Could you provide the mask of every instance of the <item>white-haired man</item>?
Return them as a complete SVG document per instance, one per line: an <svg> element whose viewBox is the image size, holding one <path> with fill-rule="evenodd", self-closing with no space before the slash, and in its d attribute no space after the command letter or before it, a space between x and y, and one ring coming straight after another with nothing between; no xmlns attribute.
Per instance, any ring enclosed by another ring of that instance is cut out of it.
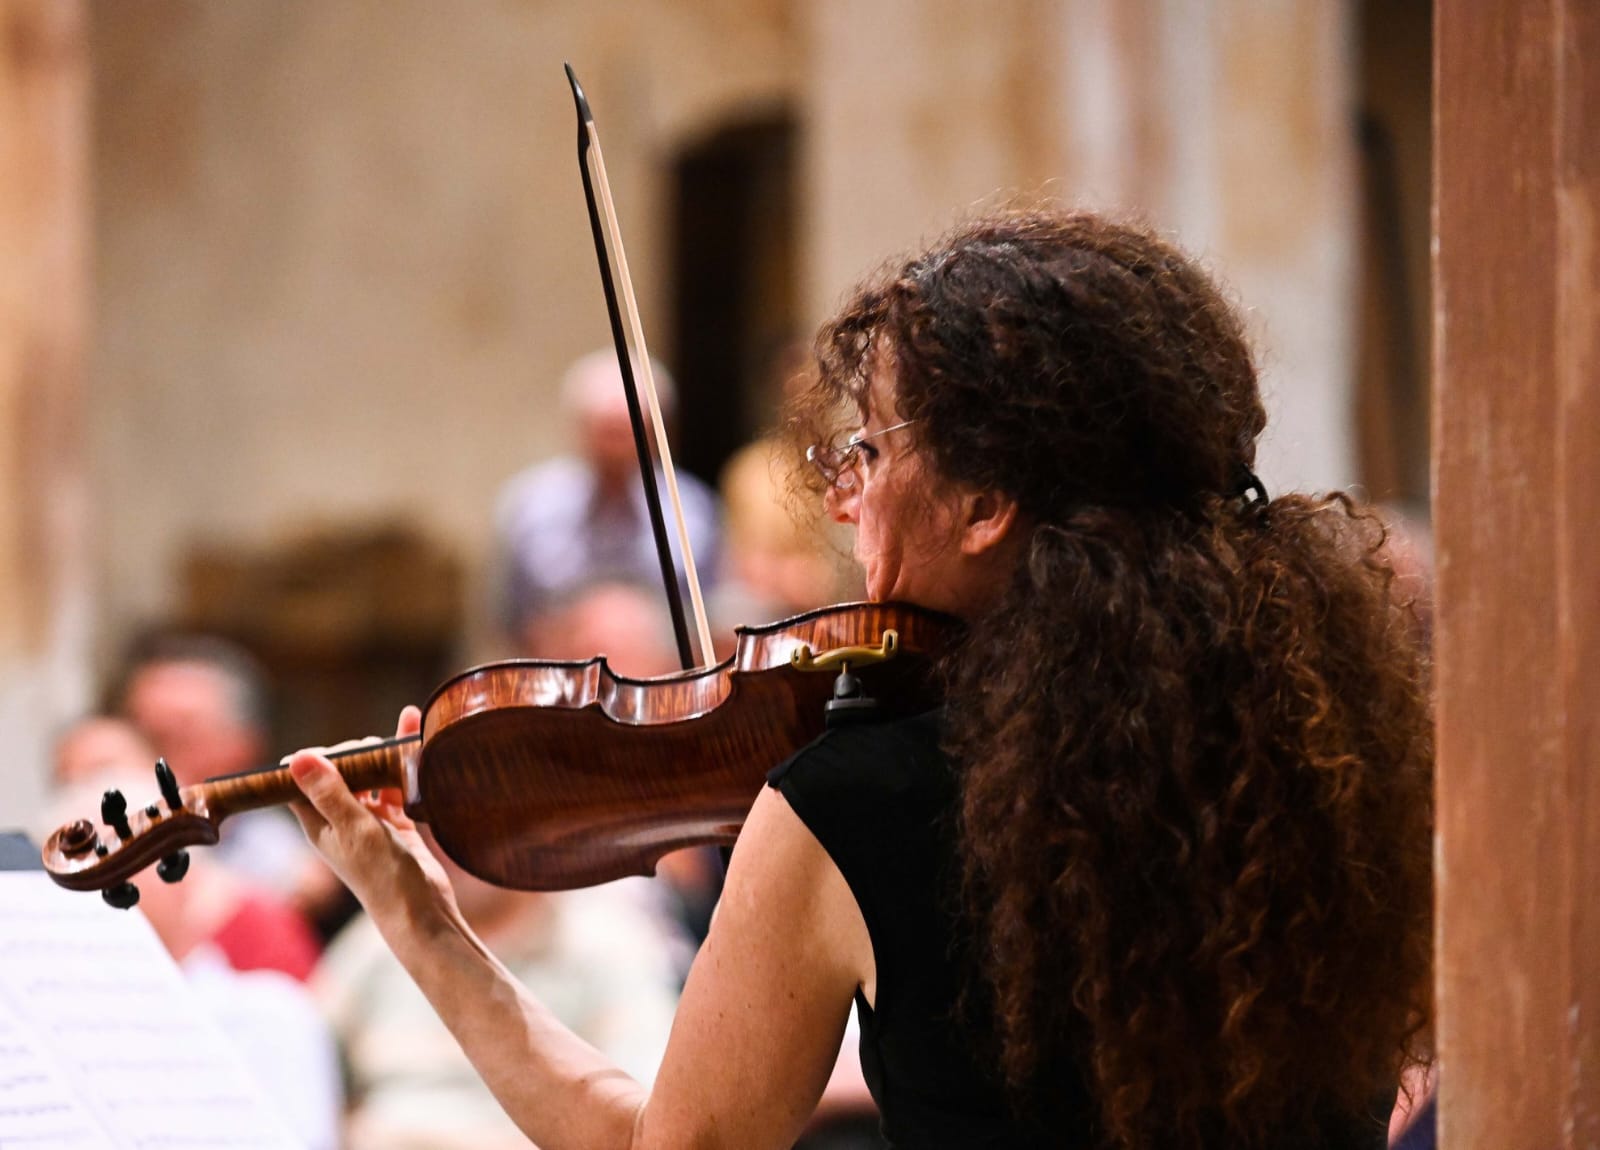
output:
<svg viewBox="0 0 1600 1150"><path fill-rule="evenodd" d="M540 613L585 585L608 580L660 582L659 563L641 481L620 371L613 352L603 351L584 356L569 368L563 380L562 397L576 424L581 453L558 457L517 474L502 490L496 508L498 622L516 645L531 655L530 632ZM678 484L691 543L702 582L710 582L718 566L719 510L714 493L694 477L679 470ZM665 420L673 411L673 384L665 369L656 364L653 373ZM684 565L669 517L669 534L681 582ZM667 494L658 474L664 507Z"/></svg>

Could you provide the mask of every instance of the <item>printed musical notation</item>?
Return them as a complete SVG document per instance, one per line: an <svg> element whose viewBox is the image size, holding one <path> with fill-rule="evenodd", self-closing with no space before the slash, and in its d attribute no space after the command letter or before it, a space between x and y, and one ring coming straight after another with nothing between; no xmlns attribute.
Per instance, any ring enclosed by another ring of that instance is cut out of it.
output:
<svg viewBox="0 0 1600 1150"><path fill-rule="evenodd" d="M141 915L113 910L97 899L59 889L40 871L0 872L0 1150L40 1150L62 1147L102 1150L294 1150L295 1145L217 1027L191 1001L182 977Z"/></svg>

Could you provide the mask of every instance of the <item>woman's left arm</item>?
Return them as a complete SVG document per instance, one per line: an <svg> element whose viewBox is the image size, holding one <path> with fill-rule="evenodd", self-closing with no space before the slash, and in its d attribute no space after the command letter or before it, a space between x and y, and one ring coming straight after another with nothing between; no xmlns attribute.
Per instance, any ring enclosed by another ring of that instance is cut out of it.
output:
<svg viewBox="0 0 1600 1150"><path fill-rule="evenodd" d="M654 1089L649 1092L559 1023L478 941L461 916L438 865L403 813L354 798L326 758L304 751L290 763L307 800L296 805L310 837L365 905L380 931L513 1120L543 1149L786 1148L796 1139L828 1079L855 989L873 975L870 940L853 896L830 858L777 792L763 789L744 827L712 929L691 970Z"/></svg>

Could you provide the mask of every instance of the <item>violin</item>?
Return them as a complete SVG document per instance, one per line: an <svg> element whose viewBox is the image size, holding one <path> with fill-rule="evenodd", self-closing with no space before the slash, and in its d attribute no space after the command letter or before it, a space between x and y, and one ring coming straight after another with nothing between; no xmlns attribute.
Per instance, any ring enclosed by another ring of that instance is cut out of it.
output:
<svg viewBox="0 0 1600 1150"><path fill-rule="evenodd" d="M735 653L713 668L646 679L615 675L602 655L585 661L511 660L468 669L437 687L423 708L421 734L349 748L329 755L352 790L399 788L409 817L427 824L440 848L465 871L498 886L528 890L569 889L652 872L661 855L693 845L731 845L769 770L821 734L826 725L884 711L906 714L938 705L934 660L952 631L948 617L907 605L859 603L822 608L774 624L739 629ZM111 904L132 906L139 894L128 878L155 862L161 879L177 882L188 868L187 847L215 844L225 818L248 810L286 803L301 795L286 766L226 776L179 788L165 762L157 762L159 800L132 812L119 792L106 792L99 826L84 818L53 831L43 846L44 867L58 884L73 890L102 890Z"/></svg>
<svg viewBox="0 0 1600 1150"><path fill-rule="evenodd" d="M437 687L423 708L419 735L359 745L328 755L353 791L398 788L411 819L428 825L440 849L467 872L495 885L522 890L561 890L652 872L662 855L688 846L732 844L769 771L834 724L885 713L913 714L939 704L937 660L954 635L953 619L912 605L857 603L820 608L779 622L738 629L735 652L713 667L695 665L651 458L660 458L676 518L702 654L711 643L665 436L590 110L570 66L566 70L578 109L580 166L651 519L684 671L644 680L615 674L601 655L584 661L510 660L466 670ZM188 847L215 844L230 815L294 800L301 795L286 766L272 767L180 787L164 760L155 768L159 800L134 810L117 791L105 792L98 824L82 818L51 832L42 849L44 867L58 885L75 890L100 890L109 904L126 909L139 899L130 877L154 863L163 881L180 882L189 867ZM652 452L607 252L616 257L632 342L656 427Z"/></svg>

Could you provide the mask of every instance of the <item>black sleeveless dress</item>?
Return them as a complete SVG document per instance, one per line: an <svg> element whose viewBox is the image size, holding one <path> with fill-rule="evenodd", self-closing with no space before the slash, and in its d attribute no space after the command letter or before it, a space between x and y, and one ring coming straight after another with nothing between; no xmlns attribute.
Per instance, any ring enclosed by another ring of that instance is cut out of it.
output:
<svg viewBox="0 0 1600 1150"><path fill-rule="evenodd" d="M857 994L861 1063L867 1084L881 1112L884 1135L893 1146L911 1148L1061 1147L1079 1144L1059 1130L1050 1138L1030 1133L1010 1117L1002 1088L972 1029L956 1016L968 969L959 952L954 812L958 786L940 746L939 711L897 721L855 724L832 730L770 773L769 779L830 855L851 888L871 936L878 974L874 1007ZM1079 1109L1086 1112L1088 1099L1079 1085Z"/></svg>
<svg viewBox="0 0 1600 1150"><path fill-rule="evenodd" d="M857 994L861 1064L889 1143L900 1150L977 1150L981 1148L1092 1148L1097 1145L1092 1098L1082 1078L1059 1082L1049 1103L1049 1130L1032 1128L1014 1117L983 1039L987 1020L957 1016L970 971L958 910L958 868L954 820L959 786L941 745L941 711L905 719L845 726L830 731L771 772L768 779L829 854L853 892L872 940L878 978L874 1007ZM1282 1144L1282 1150L1384 1150L1387 1113L1395 1098L1392 1090L1374 1103L1372 1116L1337 1116Z"/></svg>

